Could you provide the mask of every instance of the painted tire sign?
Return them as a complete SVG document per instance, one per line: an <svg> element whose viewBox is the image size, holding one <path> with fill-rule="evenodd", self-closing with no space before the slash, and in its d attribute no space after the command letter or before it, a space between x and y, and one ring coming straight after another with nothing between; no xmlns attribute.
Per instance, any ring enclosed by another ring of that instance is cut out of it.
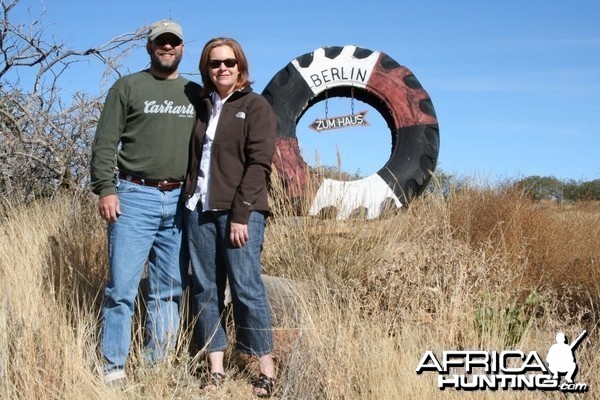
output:
<svg viewBox="0 0 600 400"><path fill-rule="evenodd" d="M375 174L359 180L344 182L328 179L322 181L308 213L315 216L323 208L332 206L337 208L337 219L346 219L355 209L366 209L366 218L375 218L390 204L400 208L424 190L436 166L439 149L439 128L435 112L430 98L412 72L382 52L349 45L320 48L296 58L276 74L263 91L278 117L278 133L274 163L277 173L283 180L287 195L291 198L303 196L306 188L306 165L301 157L296 134L296 124L309 107L329 97L352 97L369 104L381 114L390 129L392 144L389 158L382 161L382 166ZM316 120L314 129L322 128L336 129L345 123L358 124L360 113L338 121ZM359 120L365 121L363 113Z"/></svg>

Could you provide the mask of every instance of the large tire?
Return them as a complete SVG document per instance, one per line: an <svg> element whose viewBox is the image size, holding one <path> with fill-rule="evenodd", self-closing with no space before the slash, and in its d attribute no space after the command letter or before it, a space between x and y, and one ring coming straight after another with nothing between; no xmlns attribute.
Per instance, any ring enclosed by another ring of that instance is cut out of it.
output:
<svg viewBox="0 0 600 400"><path fill-rule="evenodd" d="M359 208L366 208L369 219L378 216L385 205L391 202L398 207L408 204L411 199L421 194L427 185L436 166L439 149L439 129L435 112L430 97L413 74L384 53L353 46L320 48L296 58L276 74L265 88L263 94L271 104L278 118L278 133L274 163L278 175L282 178L288 197L301 196L306 186L306 165L301 157L296 134L296 124L308 108L327 97L353 97L368 104L377 110L387 123L391 133L391 150L389 158L378 172L364 179L348 182L341 182L325 179L318 191L309 212L316 215L323 207L334 206L338 208L338 218L343 219Z"/></svg>

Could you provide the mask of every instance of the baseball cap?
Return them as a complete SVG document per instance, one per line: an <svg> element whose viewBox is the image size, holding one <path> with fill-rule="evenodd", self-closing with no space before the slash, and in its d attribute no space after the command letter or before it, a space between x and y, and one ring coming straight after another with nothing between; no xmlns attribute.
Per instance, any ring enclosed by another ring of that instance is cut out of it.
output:
<svg viewBox="0 0 600 400"><path fill-rule="evenodd" d="M161 20L151 24L148 34L148 40L152 41L162 34L167 33L171 33L183 40L182 29L180 25L170 20Z"/></svg>

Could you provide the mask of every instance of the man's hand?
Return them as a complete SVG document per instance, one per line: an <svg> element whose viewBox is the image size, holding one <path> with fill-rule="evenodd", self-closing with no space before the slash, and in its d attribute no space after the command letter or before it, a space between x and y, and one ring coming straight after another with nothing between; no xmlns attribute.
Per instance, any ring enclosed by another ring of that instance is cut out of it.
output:
<svg viewBox="0 0 600 400"><path fill-rule="evenodd" d="M247 224L243 224L232 222L230 224L230 241L234 247L243 247L249 238L248 232L248 228Z"/></svg>
<svg viewBox="0 0 600 400"><path fill-rule="evenodd" d="M98 208L101 218L110 223L116 222L119 215L121 214L120 203L117 195L108 195L99 199Z"/></svg>

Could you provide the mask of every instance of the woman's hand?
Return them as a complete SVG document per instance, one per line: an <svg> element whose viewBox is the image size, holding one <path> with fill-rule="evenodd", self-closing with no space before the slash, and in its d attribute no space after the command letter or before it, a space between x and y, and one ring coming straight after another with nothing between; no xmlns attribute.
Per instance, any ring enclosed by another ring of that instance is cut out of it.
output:
<svg viewBox="0 0 600 400"><path fill-rule="evenodd" d="M231 222L230 227L230 238L231 244L235 247L243 247L249 238L248 232L248 228L247 224L243 224Z"/></svg>

